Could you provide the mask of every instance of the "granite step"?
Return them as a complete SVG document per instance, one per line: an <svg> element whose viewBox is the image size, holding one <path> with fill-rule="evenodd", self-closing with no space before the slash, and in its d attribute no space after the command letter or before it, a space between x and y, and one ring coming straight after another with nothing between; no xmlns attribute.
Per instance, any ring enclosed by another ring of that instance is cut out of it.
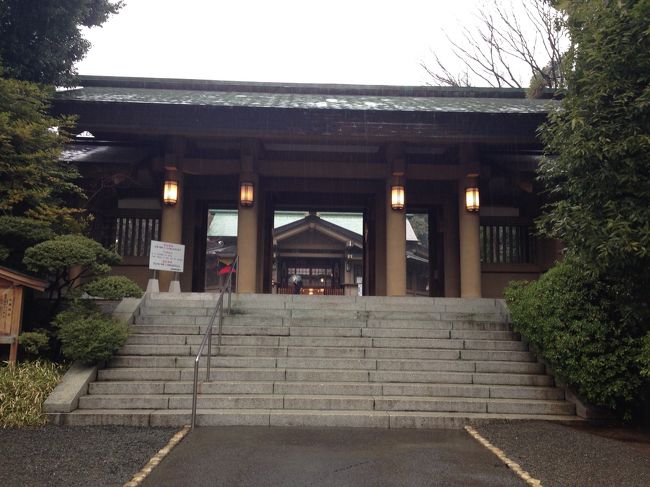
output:
<svg viewBox="0 0 650 487"><path fill-rule="evenodd" d="M233 295L233 314L224 316L220 348L213 336L211 382L204 382L206 357L200 358L198 424L304 426L340 426L402 428L460 427L484 422L540 419L565 422L576 421L575 406L565 400L564 389L554 387L554 380L511 328L499 302L491 299L464 300L449 298L396 298L335 296L319 297L284 295ZM189 423L195 358L216 304L216 295L194 294L176 296L163 293L148 296L130 328L128 342L91 383L76 412L56 416L55 420L63 424L118 424L175 426Z"/></svg>
<svg viewBox="0 0 650 487"><path fill-rule="evenodd" d="M540 373L531 373L527 371L512 373L489 372L477 363L476 369L463 372L441 371L413 371L362 369L341 369L331 368L336 364L329 362L314 362L310 369L308 362L296 364L291 362L292 368L259 367L236 367L236 362L227 362L224 368L224 362L214 362L212 369L212 377L216 380L277 380L300 381L344 382L357 381L365 382L420 383L475 384L545 386L553 385L553 377ZM99 380L191 380L193 376L193 367L183 367L179 362L179 366L127 367L129 366L108 368L99 371ZM200 368L200 378L205 377L205 369ZM262 364L260 362L250 362L250 366ZM371 366L362 362L362 366ZM469 368L474 368L471 362ZM295 365L305 365L302 368Z"/></svg>
<svg viewBox="0 0 650 487"><path fill-rule="evenodd" d="M480 413L365 411L272 410L236 409L211 410L198 409L197 414L197 426L265 426L288 427L342 427L387 428L450 429L460 429L467 425L479 425L500 422L527 421L551 421L563 424L570 424L583 421L576 416L565 415L508 414ZM57 424L73 426L117 425L147 427L179 427L189 424L191 419L191 410L148 409L116 410L78 410L71 413L51 415L51 420Z"/></svg>
<svg viewBox="0 0 650 487"><path fill-rule="evenodd" d="M336 348L370 347L399 349L411 347L415 348L473 350L518 351L527 351L527 347L523 342L512 340L495 340L487 337L481 339L435 338L422 337L418 338L388 337L325 337L321 336L311 337L288 335L278 335L263 339L259 336L243 335L221 335L221 345L243 345L267 347L272 346L302 346ZM185 355L196 352L189 349L197 350L204 337L200 335L149 335L135 334L130 336L124 347L118 354L125 355L146 355L150 354L167 355ZM217 343L217 335L213 335L213 344Z"/></svg>
<svg viewBox="0 0 650 487"><path fill-rule="evenodd" d="M201 329L199 325L182 324L178 325L148 324L136 324L129 325L129 330L130 334L147 335L177 335L190 336L195 335L199 336Z"/></svg>
<svg viewBox="0 0 650 487"><path fill-rule="evenodd" d="M402 307L435 307L439 309L452 310L459 309L475 311L486 309L498 309L498 301L490 298L471 298L467 299L436 297L408 296L397 297L367 296L362 297L352 296L324 296L253 294L238 294L232 293L232 305L238 304L246 307L275 306L286 306L290 303L296 306L306 307L339 304L354 304L362 309L375 310L390 309ZM218 293L185 293L177 295L163 292L159 293L150 293L147 297L147 304L178 306L189 305L208 305L216 303L218 297Z"/></svg>
<svg viewBox="0 0 650 487"><path fill-rule="evenodd" d="M232 355L224 354L211 356L211 367L258 368L299 368L361 370L439 371L487 372L513 374L526 373L544 374L545 368L541 363L528 361L487 361L459 359L458 353L450 355L449 359L375 358L363 356L365 349L357 348L346 349L342 348L283 347L253 347L254 355ZM150 355L118 355L111 360L109 366L115 368L127 367L132 368L172 367L193 368L196 360L195 349L193 354L179 355L170 354ZM199 366L204 367L207 363L207 356L202 356L199 360ZM159 346L169 348L176 350L177 346ZM124 346L123 351L131 352L130 348ZM216 353L218 346L212 351ZM227 351L229 347L222 347Z"/></svg>
<svg viewBox="0 0 650 487"><path fill-rule="evenodd" d="M243 315L241 316L224 316L223 326L254 327L258 326L281 327L310 327L322 328L326 327L345 328L358 328L381 329L385 328L402 329L489 331L511 331L508 324L497 321L470 321L455 319L443 320L419 320L415 321L394 319L390 320L340 319L290 319L266 315L254 316ZM195 328L188 328L197 325L204 331L211 321L211 316L193 316L171 315L154 316L150 315L141 315L135 318L133 326L154 333L165 330L164 326L177 327L173 333L194 333Z"/></svg>
<svg viewBox="0 0 650 487"><path fill-rule="evenodd" d="M280 409L313 410L398 411L456 412L511 414L570 415L575 413L574 405L564 401L452 397L408 396L330 395L230 394L202 394L197 395L197 407L201 409ZM185 409L192 407L192 395L182 394L116 395L96 395L82 396L79 401L79 409Z"/></svg>
<svg viewBox="0 0 650 487"><path fill-rule="evenodd" d="M168 381L193 380L193 369L184 369L175 367L159 368L126 368L107 368L98 371L98 380L103 381ZM266 381L285 380L286 372L284 369L257 369L251 368L245 369L223 368L214 368L211 372L215 379L229 381ZM201 379L205 378L206 370L201 368L200 373ZM367 372L364 373L367 381Z"/></svg>
<svg viewBox="0 0 650 487"><path fill-rule="evenodd" d="M564 390L552 387L525 387L445 384L403 384L355 382L307 382L263 381L258 382L246 381L217 381L199 383L199 393L210 394L270 394L293 395L324 395L417 396L440 397L475 397L505 399L529 399L560 400L564 399ZM192 381L158 381L146 382L124 381L100 381L89 384L89 394L145 395L150 394L191 394L193 386Z"/></svg>

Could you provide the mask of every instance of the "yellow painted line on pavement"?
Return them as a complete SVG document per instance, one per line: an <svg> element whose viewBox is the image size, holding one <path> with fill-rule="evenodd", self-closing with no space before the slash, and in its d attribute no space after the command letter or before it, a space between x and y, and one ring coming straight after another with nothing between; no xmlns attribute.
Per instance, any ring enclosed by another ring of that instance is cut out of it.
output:
<svg viewBox="0 0 650 487"><path fill-rule="evenodd" d="M474 438L485 447L494 454L523 480L529 485L533 487L542 487L541 481L534 478L518 464L507 457L503 451L495 446L482 436L471 426L465 426L465 430Z"/></svg>
<svg viewBox="0 0 650 487"><path fill-rule="evenodd" d="M146 478L151 472L171 451L187 434L190 430L190 426L185 426L181 430L174 434L165 447L158 451L149 461L129 482L125 483L123 487L138 487Z"/></svg>

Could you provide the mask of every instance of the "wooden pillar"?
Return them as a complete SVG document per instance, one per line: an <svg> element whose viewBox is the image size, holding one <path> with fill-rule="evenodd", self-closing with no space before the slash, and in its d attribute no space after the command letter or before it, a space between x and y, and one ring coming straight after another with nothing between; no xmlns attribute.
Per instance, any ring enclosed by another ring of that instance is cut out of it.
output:
<svg viewBox="0 0 650 487"><path fill-rule="evenodd" d="M9 365L15 364L17 357L19 344L18 339L21 333L22 316L25 286L38 291L42 292L48 287L48 282L33 278L6 268L0 268L0 345L10 345L9 360Z"/></svg>
<svg viewBox="0 0 650 487"><path fill-rule="evenodd" d="M253 183L254 199L252 206L244 206L239 202L238 219L237 250L239 258L237 273L237 293L257 293L258 255L258 238L259 194L259 179L255 171L255 167L259 144L255 141L244 141L242 145L241 157L240 188L243 181Z"/></svg>
<svg viewBox="0 0 650 487"><path fill-rule="evenodd" d="M399 144L390 144L386 149L389 174L386 186L386 241L386 296L406 296L406 222L405 207L401 209L393 209L391 202L391 189L393 185L405 186L406 163L403 152L403 147Z"/></svg>
<svg viewBox="0 0 650 487"><path fill-rule="evenodd" d="M460 179L458 185L459 236L460 252L460 276L461 298L478 298L482 297L481 282L480 241L479 235L480 229L480 220L478 212L467 212L465 205L465 189L476 182L479 176L478 155L474 146L466 146L461 148L460 155L460 163L466 167L466 176Z"/></svg>
<svg viewBox="0 0 650 487"><path fill-rule="evenodd" d="M178 244L182 244L183 222L183 213L184 191L182 165L185 153L185 148L186 140L180 137L171 137L166 142L166 148L164 160L165 172L165 180L172 179L177 181L178 187L177 202L174 204L163 205L161 220L161 232L160 241ZM159 288L162 293L168 291L170 283L173 277L173 273L168 271L159 271Z"/></svg>
<svg viewBox="0 0 650 487"><path fill-rule="evenodd" d="M184 195L182 175L179 171L171 170L170 173L175 173L174 176L178 182L178 202L174 205L164 205L162 210L161 225L161 241L178 244L182 244L183 214L183 203ZM168 271L159 271L159 287L161 292L166 292L169 288L170 283L173 277L173 273Z"/></svg>
<svg viewBox="0 0 650 487"><path fill-rule="evenodd" d="M237 250L239 258L237 273L237 293L256 293L257 270L258 218L258 205L256 201L251 207L243 207L239 204L238 217ZM242 175L239 181L253 182L256 189L258 180L250 175Z"/></svg>
<svg viewBox="0 0 650 487"><path fill-rule="evenodd" d="M178 188L177 201L175 204L167 204L163 205L161 220L161 228L160 241L178 244L182 244L183 220L183 205L184 197L183 174L180 168L181 163L184 156L184 139L174 138L168 141L167 153L165 155L165 180L171 179L177 181ZM162 293L168 291L171 282L173 278L173 273L168 271L159 271L159 288Z"/></svg>
<svg viewBox="0 0 650 487"><path fill-rule="evenodd" d="M19 342L18 339L21 332L21 328L23 305L23 286L15 286L12 288L13 292L13 308L11 317L12 327L11 333L14 337L14 339L10 346L9 361L10 364L15 364L17 359Z"/></svg>
<svg viewBox="0 0 650 487"><path fill-rule="evenodd" d="M394 210L391 206L391 180L389 180L387 185L386 198L386 296L404 296L406 293L406 223L405 210Z"/></svg>

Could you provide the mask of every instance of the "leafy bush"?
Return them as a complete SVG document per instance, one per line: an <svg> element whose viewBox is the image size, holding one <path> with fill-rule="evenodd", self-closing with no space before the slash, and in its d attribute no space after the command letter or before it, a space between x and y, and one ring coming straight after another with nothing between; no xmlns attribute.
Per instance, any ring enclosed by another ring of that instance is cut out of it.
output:
<svg viewBox="0 0 650 487"><path fill-rule="evenodd" d="M97 279L86 285L84 289L91 296L112 300L119 300L126 297L138 298L142 296L143 292L137 284L125 276L109 276Z"/></svg>
<svg viewBox="0 0 650 487"><path fill-rule="evenodd" d="M645 335L643 342L643 348L640 356L640 360L641 374L644 378L650 379L650 333Z"/></svg>
<svg viewBox="0 0 650 487"><path fill-rule="evenodd" d="M43 329L37 329L33 331L21 333L19 337L19 343L22 347L24 351L30 355L37 356L41 353L49 350L49 335L47 331Z"/></svg>
<svg viewBox="0 0 650 487"><path fill-rule="evenodd" d="M89 305L76 303L72 308L58 314L55 318L53 323L57 330L57 336L61 343L63 356L69 360L80 361L86 364L91 364L110 359L113 354L125 343L128 336L128 329L127 325L114 318L103 314Z"/></svg>
<svg viewBox="0 0 650 487"><path fill-rule="evenodd" d="M44 401L59 381L64 371L64 365L41 361L26 362L12 366L6 366L0 367L0 427L44 426L47 421L42 409L42 405Z"/></svg>
<svg viewBox="0 0 650 487"><path fill-rule="evenodd" d="M628 415L634 403L640 396L644 381L641 375L640 364L647 316L627 312L624 304L627 291L620 283L608 281L607 277L596 273L573 259L568 259L546 273L537 281L529 283L511 283L506 290L506 300L512 315L515 330L522 334L531 345L552 367L556 375L564 380L581 396L593 405L614 409L623 415Z"/></svg>

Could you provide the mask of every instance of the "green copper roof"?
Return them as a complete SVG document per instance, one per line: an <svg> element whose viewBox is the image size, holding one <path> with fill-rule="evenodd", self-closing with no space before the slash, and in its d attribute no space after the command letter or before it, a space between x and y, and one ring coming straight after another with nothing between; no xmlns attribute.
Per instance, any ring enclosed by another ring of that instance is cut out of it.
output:
<svg viewBox="0 0 650 487"><path fill-rule="evenodd" d="M513 113L546 113L559 103L549 99L526 99L524 90L481 88L421 87L408 87L341 85L292 84L132 78L92 77L81 77L80 82L83 86L56 93L55 98L62 101L180 105L196 106L333 110L419 112Z"/></svg>
<svg viewBox="0 0 650 487"><path fill-rule="evenodd" d="M207 237L237 237L238 221L238 210L218 210L212 209L208 211L212 218L207 233Z"/></svg>
<svg viewBox="0 0 650 487"><path fill-rule="evenodd" d="M318 212L317 215L322 219L359 235L363 234L363 215L359 213L327 212ZM308 212L276 211L274 217L274 228L278 228L290 223L301 220L309 214Z"/></svg>
<svg viewBox="0 0 650 487"><path fill-rule="evenodd" d="M212 209L208 212L213 216L208 230L207 235L211 237L237 237L237 224L238 214L237 210L218 210ZM363 215L359 213L331 212L318 212L317 216L326 221L350 231L359 235L363 235ZM274 215L274 228L278 228L291 223L304 219L310 213L297 211L276 211ZM418 240L408 219L406 222L406 241L416 241Z"/></svg>

